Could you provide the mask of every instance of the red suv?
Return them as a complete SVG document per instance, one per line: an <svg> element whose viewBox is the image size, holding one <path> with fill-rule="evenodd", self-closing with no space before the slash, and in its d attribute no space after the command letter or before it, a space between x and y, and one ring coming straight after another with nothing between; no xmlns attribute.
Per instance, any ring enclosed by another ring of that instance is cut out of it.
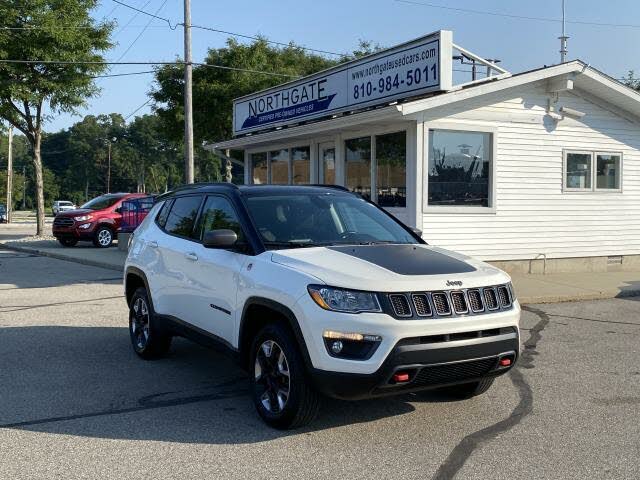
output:
<svg viewBox="0 0 640 480"><path fill-rule="evenodd" d="M99 196L89 201L78 209L62 212L55 217L52 229L53 234L64 247L71 247L76 245L78 241L93 241L95 246L103 248L111 246L114 237L121 223L122 217L121 212L122 202L134 198L146 197L146 194L138 193L134 194L122 193L115 193Z"/></svg>

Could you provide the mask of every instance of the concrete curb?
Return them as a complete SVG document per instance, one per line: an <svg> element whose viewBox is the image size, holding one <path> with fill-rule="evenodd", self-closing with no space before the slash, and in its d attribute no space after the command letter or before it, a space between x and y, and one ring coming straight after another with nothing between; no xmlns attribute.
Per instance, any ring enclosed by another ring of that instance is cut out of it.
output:
<svg viewBox="0 0 640 480"><path fill-rule="evenodd" d="M0 243L0 247L24 253L29 253L37 255L56 259L66 261L68 261L84 265L97 267L122 272L124 271L122 266L110 263L80 258L65 256L65 255L48 252L32 248L21 247L13 245L9 245L6 243Z"/></svg>
<svg viewBox="0 0 640 480"><path fill-rule="evenodd" d="M522 305L531 304L560 303L576 301L599 300L603 299L620 298L640 296L640 289L635 289L623 290L616 289L607 291L579 294L544 296L519 296L518 300Z"/></svg>

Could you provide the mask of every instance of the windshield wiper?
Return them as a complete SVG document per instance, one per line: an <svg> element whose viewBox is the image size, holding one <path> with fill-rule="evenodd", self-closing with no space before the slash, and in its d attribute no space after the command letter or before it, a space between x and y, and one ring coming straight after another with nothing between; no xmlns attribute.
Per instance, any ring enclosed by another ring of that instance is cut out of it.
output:
<svg viewBox="0 0 640 480"><path fill-rule="evenodd" d="M315 247L320 245L311 242L307 242L285 241L263 241L264 246L269 246L287 248L302 248Z"/></svg>

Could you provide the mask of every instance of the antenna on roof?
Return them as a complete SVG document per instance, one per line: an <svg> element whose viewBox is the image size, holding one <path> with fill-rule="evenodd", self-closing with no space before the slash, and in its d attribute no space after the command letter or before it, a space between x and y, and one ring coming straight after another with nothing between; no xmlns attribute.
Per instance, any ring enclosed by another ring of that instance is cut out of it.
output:
<svg viewBox="0 0 640 480"><path fill-rule="evenodd" d="M567 49L567 43L568 37L565 32L565 0L562 0L562 35L558 38L560 41L560 53L561 63L564 63L566 61Z"/></svg>

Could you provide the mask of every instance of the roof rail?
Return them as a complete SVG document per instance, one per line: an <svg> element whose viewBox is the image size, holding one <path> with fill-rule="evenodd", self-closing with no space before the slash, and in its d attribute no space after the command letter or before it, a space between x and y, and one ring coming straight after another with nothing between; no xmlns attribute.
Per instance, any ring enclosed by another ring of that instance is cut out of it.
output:
<svg viewBox="0 0 640 480"><path fill-rule="evenodd" d="M318 187L329 188L343 191L347 192L352 193L349 189L343 186L330 184L309 184L306 186L313 187Z"/></svg>
<svg viewBox="0 0 640 480"><path fill-rule="evenodd" d="M236 190L240 188L233 183L223 182L197 182L199 183L185 184L177 187L161 194L156 197L156 200L160 200L174 193L193 189L197 189L209 187L224 187Z"/></svg>

